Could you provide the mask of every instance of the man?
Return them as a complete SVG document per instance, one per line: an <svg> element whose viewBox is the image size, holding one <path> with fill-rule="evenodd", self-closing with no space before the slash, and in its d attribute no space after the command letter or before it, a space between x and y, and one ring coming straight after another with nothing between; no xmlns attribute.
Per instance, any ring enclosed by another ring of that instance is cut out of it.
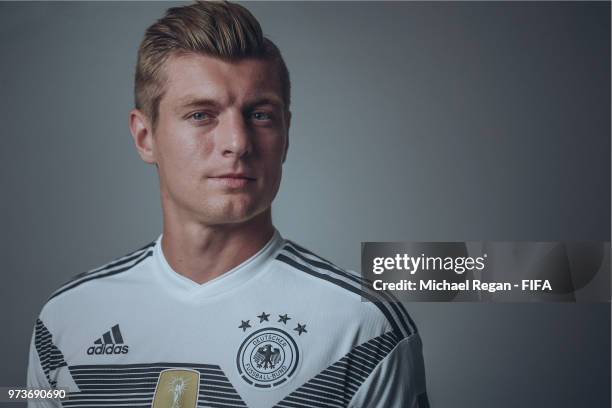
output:
<svg viewBox="0 0 612 408"><path fill-rule="evenodd" d="M278 190L288 147L290 88L288 71L277 47L263 36L258 22L244 7L229 3L198 3L171 9L147 31L139 49L135 85L136 108L130 113L129 126L141 159L157 166L163 215L163 233L152 243L101 267L79 275L55 292L42 309L32 339L28 375L28 387L69 389L65 407L127 406L132 407L347 407L427 407L420 336L403 307L362 289L360 277L341 269L292 242L282 238L271 222L271 204ZM29 406L51 406L49 401L32 401Z"/></svg>

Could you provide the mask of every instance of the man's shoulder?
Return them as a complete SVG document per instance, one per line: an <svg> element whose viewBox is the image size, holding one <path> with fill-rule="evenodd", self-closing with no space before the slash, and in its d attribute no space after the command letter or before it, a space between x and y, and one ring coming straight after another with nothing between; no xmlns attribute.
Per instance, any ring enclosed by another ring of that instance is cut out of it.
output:
<svg viewBox="0 0 612 408"><path fill-rule="evenodd" d="M157 240L153 240L145 245L133 250L122 256L114 258L110 261L92 269L76 274L52 293L46 301L44 306L43 311L51 305L63 299L68 299L72 297L83 295L82 289L95 289L94 286L99 283L117 278L130 271L152 256Z"/></svg>
<svg viewBox="0 0 612 408"><path fill-rule="evenodd" d="M371 285L358 273L339 266L291 240L285 239L281 248L276 252L275 260L285 268L293 272L292 276L299 280L294 287L301 292L311 292L306 294L314 299L321 307L325 306L329 313L336 313L343 314L345 319L371 326L377 326L380 332L391 331L397 334L400 339L416 333L416 326L404 306L394 297L388 293L371 290Z"/></svg>
<svg viewBox="0 0 612 408"><path fill-rule="evenodd" d="M291 240L285 239L282 245L275 254L275 260L284 267L296 273L297 277L304 280L309 281L320 286L341 289L347 297L360 299L361 293L359 289L363 282L361 277L357 272L341 267L299 244Z"/></svg>

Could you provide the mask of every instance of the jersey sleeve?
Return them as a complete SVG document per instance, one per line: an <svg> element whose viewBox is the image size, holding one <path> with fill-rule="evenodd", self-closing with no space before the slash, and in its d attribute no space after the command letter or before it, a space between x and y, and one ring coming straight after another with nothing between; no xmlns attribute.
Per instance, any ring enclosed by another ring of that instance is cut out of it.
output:
<svg viewBox="0 0 612 408"><path fill-rule="evenodd" d="M27 388L46 389L52 389L52 388L42 366L38 350L36 346L36 337L38 332L35 327L32 335L30 345L27 372L27 381L26 379ZM54 408L62 406L59 403L51 400L45 400L41 399L37 400L31 399L33 400L28 400L27 407L30 408Z"/></svg>
<svg viewBox="0 0 612 408"><path fill-rule="evenodd" d="M424 365L422 353L422 345L419 334L414 334L401 340L387 356L381 360L355 394L349 404L349 408L369 407L402 408L430 408L426 392Z"/></svg>

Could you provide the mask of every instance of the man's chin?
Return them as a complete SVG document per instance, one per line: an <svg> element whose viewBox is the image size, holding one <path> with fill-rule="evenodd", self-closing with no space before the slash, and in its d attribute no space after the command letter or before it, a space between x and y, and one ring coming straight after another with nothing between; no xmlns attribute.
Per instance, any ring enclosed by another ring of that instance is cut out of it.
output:
<svg viewBox="0 0 612 408"><path fill-rule="evenodd" d="M203 216L204 222L209 225L236 225L254 222L263 216L267 209L260 209L256 207L247 205L234 205L223 208L220 208L216 211L209 212Z"/></svg>

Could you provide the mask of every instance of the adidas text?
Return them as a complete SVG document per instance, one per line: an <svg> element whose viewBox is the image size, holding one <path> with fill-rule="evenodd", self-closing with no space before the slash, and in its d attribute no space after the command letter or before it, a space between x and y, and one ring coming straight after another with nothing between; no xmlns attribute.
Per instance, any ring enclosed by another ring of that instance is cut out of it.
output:
<svg viewBox="0 0 612 408"><path fill-rule="evenodd" d="M87 349L87 354L90 355L118 354L127 354L129 349L129 345L122 345L124 346L119 345L109 344L103 344L98 346L92 346Z"/></svg>

